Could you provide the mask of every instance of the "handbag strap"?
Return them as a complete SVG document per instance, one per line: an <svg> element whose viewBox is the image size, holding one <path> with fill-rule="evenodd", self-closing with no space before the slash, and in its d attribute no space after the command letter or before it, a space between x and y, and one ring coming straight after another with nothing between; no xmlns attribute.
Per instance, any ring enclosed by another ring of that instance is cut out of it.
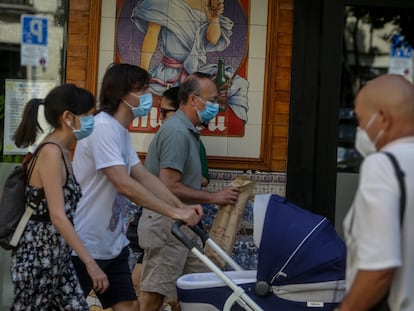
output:
<svg viewBox="0 0 414 311"><path fill-rule="evenodd" d="M403 223L406 205L406 186L404 180L405 173L404 172L401 168L396 158L392 153L388 152L384 152L382 153L386 154L391 161L393 165L397 179L399 183L400 191L400 224L402 227Z"/></svg>

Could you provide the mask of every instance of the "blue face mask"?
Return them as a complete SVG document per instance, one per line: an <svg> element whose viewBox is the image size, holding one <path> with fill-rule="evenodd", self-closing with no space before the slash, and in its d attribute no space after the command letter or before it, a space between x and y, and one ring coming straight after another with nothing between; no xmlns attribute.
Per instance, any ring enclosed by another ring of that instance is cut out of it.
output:
<svg viewBox="0 0 414 311"><path fill-rule="evenodd" d="M73 129L73 132L77 139L80 140L88 136L92 133L94 126L94 119L92 115L88 115L80 117L74 116L79 119L81 124L81 126L79 130Z"/></svg>
<svg viewBox="0 0 414 311"><path fill-rule="evenodd" d="M131 95L138 98L139 100L139 106L135 107L131 105L124 100L123 100L125 104L126 104L130 107L133 114L135 118L141 117L145 116L149 114L151 110L153 102L153 98L151 93L147 93L139 96L131 92L130 93Z"/></svg>
<svg viewBox="0 0 414 311"><path fill-rule="evenodd" d="M209 101L207 101L206 100L205 109L201 111L199 110L197 111L200 121L202 124L207 123L216 116L219 110L219 104L217 103L213 103Z"/></svg>

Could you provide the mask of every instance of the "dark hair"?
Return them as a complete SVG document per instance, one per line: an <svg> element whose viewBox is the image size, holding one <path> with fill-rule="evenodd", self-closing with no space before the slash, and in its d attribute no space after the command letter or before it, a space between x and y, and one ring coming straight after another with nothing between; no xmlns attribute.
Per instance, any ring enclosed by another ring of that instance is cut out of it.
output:
<svg viewBox="0 0 414 311"><path fill-rule="evenodd" d="M176 109L180 108L179 107L178 95L179 87L179 86L175 86L177 87L171 87L164 91L162 96L171 101L171 105Z"/></svg>
<svg viewBox="0 0 414 311"><path fill-rule="evenodd" d="M184 104L188 101L189 97L192 93L199 94L200 94L200 80L203 79L211 79L211 75L205 73L199 72L194 72L185 79L183 83L180 84L180 88L178 94L178 100L180 104Z"/></svg>
<svg viewBox="0 0 414 311"><path fill-rule="evenodd" d="M60 117L64 111L68 111L76 115L78 115L86 113L94 107L95 103L94 97L90 92L85 89L78 87L73 84L65 84L53 88L48 94L43 101L40 99L32 99L26 104L21 121L13 136L13 139L17 147L25 148L34 143L36 139L38 132L43 132L43 130L38 122L38 109L40 104L44 103L44 113L46 121L55 129L61 127Z"/></svg>
<svg viewBox="0 0 414 311"><path fill-rule="evenodd" d="M144 86L149 84L150 80L150 75L146 70L134 65L124 63L122 64L111 64L105 72L102 83L99 96L99 107L96 113L103 111L113 115L117 110L121 100L126 94L132 90L142 90Z"/></svg>

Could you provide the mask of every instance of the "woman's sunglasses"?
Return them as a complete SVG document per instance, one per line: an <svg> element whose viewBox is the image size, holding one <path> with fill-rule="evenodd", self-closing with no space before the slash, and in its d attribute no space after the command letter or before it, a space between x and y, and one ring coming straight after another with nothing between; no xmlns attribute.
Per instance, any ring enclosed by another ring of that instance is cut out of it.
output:
<svg viewBox="0 0 414 311"><path fill-rule="evenodd" d="M161 108L160 106L160 112L163 118L165 118L167 114L167 113L172 112L176 112L177 109L171 109Z"/></svg>

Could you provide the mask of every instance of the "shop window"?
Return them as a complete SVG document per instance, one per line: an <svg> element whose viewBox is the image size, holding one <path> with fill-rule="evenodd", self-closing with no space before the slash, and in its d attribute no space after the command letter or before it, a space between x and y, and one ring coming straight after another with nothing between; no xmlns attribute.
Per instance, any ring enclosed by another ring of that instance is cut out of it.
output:
<svg viewBox="0 0 414 311"><path fill-rule="evenodd" d="M345 6L342 59L342 67L340 103L337 160L339 172L358 172L362 158L354 147L357 122L353 111L355 95L366 82L384 73L394 73L404 75L408 80L413 81L413 56L414 36L412 30L414 26L414 10L409 8L387 7Z"/></svg>
<svg viewBox="0 0 414 311"><path fill-rule="evenodd" d="M33 97L43 97L53 86L61 84L65 79L66 38L68 2L64 0L0 0L0 193L3 186L4 180L15 165L14 162L21 162L26 150L22 150L15 147L7 147L12 141L11 137L20 120L26 101ZM10 253L0 249L0 311L10 310L13 296L13 287L10 276ZM23 38L24 32L32 32L39 37L35 40L29 37ZM29 28L23 29L23 17L25 17L25 22L29 21ZM5 110L5 104L9 105L7 114Z"/></svg>
<svg viewBox="0 0 414 311"><path fill-rule="evenodd" d="M0 0L0 162L20 162L26 150L18 150L12 142L11 138L21 118L25 102L33 97L43 97L54 86L61 84L65 79L66 37L68 5L68 1L62 0Z"/></svg>

